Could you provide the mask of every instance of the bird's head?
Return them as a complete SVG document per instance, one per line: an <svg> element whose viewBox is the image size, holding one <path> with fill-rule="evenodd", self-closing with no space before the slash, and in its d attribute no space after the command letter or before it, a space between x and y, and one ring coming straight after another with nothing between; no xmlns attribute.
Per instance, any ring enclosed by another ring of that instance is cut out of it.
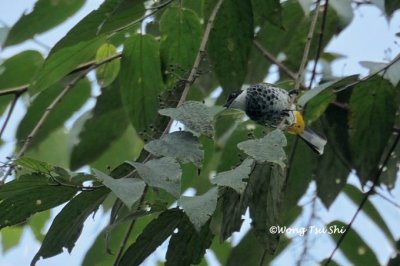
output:
<svg viewBox="0 0 400 266"><path fill-rule="evenodd" d="M236 98L243 92L239 90L240 91L235 91L229 94L228 98L225 104L224 103L224 107L228 107L227 108L231 107L231 105Z"/></svg>
<svg viewBox="0 0 400 266"><path fill-rule="evenodd" d="M295 119L294 123L289 127L288 127L287 131L290 133L294 134L299 135L303 133L305 129L305 125L303 117L300 111L294 111Z"/></svg>

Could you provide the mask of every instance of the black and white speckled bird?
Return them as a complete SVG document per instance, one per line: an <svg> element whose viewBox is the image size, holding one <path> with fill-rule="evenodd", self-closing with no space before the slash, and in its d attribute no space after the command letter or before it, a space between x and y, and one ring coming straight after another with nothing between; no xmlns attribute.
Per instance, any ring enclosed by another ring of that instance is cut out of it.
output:
<svg viewBox="0 0 400 266"><path fill-rule="evenodd" d="M289 92L283 89L267 83L260 83L258 84L254 84L243 90L231 93L225 105L225 107L243 110L250 119L260 124L271 127L286 130L290 133L297 135L318 154L323 154L324 147L327 141L309 128L305 126L304 120L301 112L297 111L294 102L297 92Z"/></svg>

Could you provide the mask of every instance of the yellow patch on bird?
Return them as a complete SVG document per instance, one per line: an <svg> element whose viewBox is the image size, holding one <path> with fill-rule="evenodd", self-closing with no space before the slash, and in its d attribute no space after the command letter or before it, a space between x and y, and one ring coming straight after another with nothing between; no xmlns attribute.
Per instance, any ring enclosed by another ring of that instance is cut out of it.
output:
<svg viewBox="0 0 400 266"><path fill-rule="evenodd" d="M294 134L299 135L303 133L305 128L305 125L304 120L302 114L298 111L294 111L295 118L295 122L289 127L288 128L288 132Z"/></svg>

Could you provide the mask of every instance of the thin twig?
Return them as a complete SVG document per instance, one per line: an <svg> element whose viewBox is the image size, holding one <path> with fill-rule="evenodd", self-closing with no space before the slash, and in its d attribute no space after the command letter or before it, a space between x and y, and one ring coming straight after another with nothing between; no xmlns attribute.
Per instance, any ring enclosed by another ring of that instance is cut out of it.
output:
<svg viewBox="0 0 400 266"><path fill-rule="evenodd" d="M122 242L115 260L113 265L115 266L118 265L121 259L126 246L127 242L135 224L136 220L137 219L132 219L132 220L124 237ZM136 210L136 212L140 210L141 206L142 206L146 195L148 190L148 185L146 185L144 189L143 193L139 201L138 206Z"/></svg>
<svg viewBox="0 0 400 266"><path fill-rule="evenodd" d="M322 51L323 41L324 34L326 21L329 5L329 0L325 0L324 10L323 11L321 25L318 42L317 51L315 56L313 70L312 69L312 74L310 82L308 89L312 89L312 85L316 75L316 70L320 56ZM319 10L314 11L317 12L319 12Z"/></svg>
<svg viewBox="0 0 400 266"><path fill-rule="evenodd" d="M14 96L14 98L11 104L8 112L3 125L0 131L0 138L1 138L4 132L12 114L15 106L18 100L20 95L21 95L20 93L16 93Z"/></svg>
<svg viewBox="0 0 400 266"><path fill-rule="evenodd" d="M374 190L374 194L380 197L385 200L389 203L398 208L400 208L400 204L397 203L391 199L384 195L380 192L376 190Z"/></svg>
<svg viewBox="0 0 400 266"><path fill-rule="evenodd" d="M388 152L385 159L384 159L383 163L379 169L377 174L374 179L371 187L365 194L357 209L348 225L346 227L346 231L342 234L337 242L335 247L327 260L326 259L325 265L327 265L331 262L334 255L339 248L341 244L344 240L351 228L356 218L366 203L370 195L371 195L375 192L375 188L378 184L379 180L384 168L387 164L390 158L392 153L396 147L400 139L400 135L397 135L394 142Z"/></svg>
<svg viewBox="0 0 400 266"><path fill-rule="evenodd" d="M135 20L130 23L119 28L113 31L113 32L110 37L113 36L118 33L146 19L147 18L152 16L164 8L171 4L174 0L170 0L155 7L151 9L155 9L149 13L144 15L138 19Z"/></svg>
<svg viewBox="0 0 400 266"><path fill-rule="evenodd" d="M303 250L296 265L297 265L301 266L303 261L304 261L308 253L309 245L308 247L309 241L309 230L306 230L304 236L304 241ZM315 194L312 199L311 204L312 202L311 209L311 214L307 223L306 227L307 229L311 228L312 224L312 223L316 218L316 207L317 199L316 192L315 190Z"/></svg>
<svg viewBox="0 0 400 266"><path fill-rule="evenodd" d="M19 94L21 94L27 91L29 85L22 85L22 86L11 88L3 90L0 91L0 96L14 94L14 95Z"/></svg>
<svg viewBox="0 0 400 266"><path fill-rule="evenodd" d="M307 39L304 50L303 55L303 56L299 69L294 89L299 90L303 79L305 70L306 64L307 63L312 39L315 31L318 18L320 4L321 0L318 0L316 4L315 11L307 37Z"/></svg>
<svg viewBox="0 0 400 266"><path fill-rule="evenodd" d="M185 81L185 86L177 106L180 106L186 99L190 88L196 79L198 75L198 68L205 53L205 49L214 23L215 18L224 0L219 0L214 7L208 20L206 28L203 35L197 55L188 77ZM163 134L168 133L170 127L173 121L171 118L168 124L163 133Z"/></svg>
<svg viewBox="0 0 400 266"><path fill-rule="evenodd" d="M279 69L280 69L287 75L292 79L295 80L297 79L297 75L293 72L281 62L276 58L267 50L266 50L258 40L254 39L253 42L253 43L255 46L262 54L266 59L277 65Z"/></svg>

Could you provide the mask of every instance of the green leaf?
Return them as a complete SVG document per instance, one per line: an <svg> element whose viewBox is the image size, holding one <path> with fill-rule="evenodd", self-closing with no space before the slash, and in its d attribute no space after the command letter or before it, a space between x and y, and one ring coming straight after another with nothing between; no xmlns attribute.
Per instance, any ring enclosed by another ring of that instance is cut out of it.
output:
<svg viewBox="0 0 400 266"><path fill-rule="evenodd" d="M353 76L349 76L331 81L321 84L315 88L312 89L307 91L298 99L298 103L301 107L305 107L307 103L319 94L327 90L330 90L339 89L355 82L358 81L358 76L360 75L351 75Z"/></svg>
<svg viewBox="0 0 400 266"><path fill-rule="evenodd" d="M232 235L233 232L240 231L241 226L243 222L242 216L245 212L247 208L248 200L248 195L244 193L242 194L237 193L236 191L226 186L222 191L221 196L221 203L220 207L222 214L221 230L220 241L222 242Z"/></svg>
<svg viewBox="0 0 400 266"><path fill-rule="evenodd" d="M105 188L101 188L94 191L84 191L72 199L60 212L55 218L46 235L39 250L32 260L31 265L34 265L41 257L46 258L54 256L63 252L63 248L67 249L69 253L72 251L76 241L81 233L83 228L83 224L89 215L97 210L99 206L104 200L110 191Z"/></svg>
<svg viewBox="0 0 400 266"><path fill-rule="evenodd" d="M169 193L176 198L178 198L180 194L181 184L181 178L182 172L179 164L172 158L164 157L165 158L151 160L145 163L133 162L127 162L136 168L139 174L148 185L153 187L157 187L163 189Z"/></svg>
<svg viewBox="0 0 400 266"><path fill-rule="evenodd" d="M207 136L212 136L214 131L213 125L213 121L215 114L222 110L222 107L209 107L199 102L193 101L187 101L183 103L183 104L176 108L168 108L159 110L160 115L168 116L175 120L179 121L191 130L197 133L203 134Z"/></svg>
<svg viewBox="0 0 400 266"><path fill-rule="evenodd" d="M255 19L255 23L258 25L261 25L266 21L278 27L282 27L282 9L281 7L280 0L252 0L251 2L253 7L253 11Z"/></svg>
<svg viewBox="0 0 400 266"><path fill-rule="evenodd" d="M185 216L180 222L178 226L178 232L174 232L171 237L168 248L165 265L167 266L184 265L195 265L200 263L205 253L207 248L209 248L212 242L213 236L209 227L209 222L202 227L200 232L195 230L195 229L188 219Z"/></svg>
<svg viewBox="0 0 400 266"><path fill-rule="evenodd" d="M3 255L12 248L18 245L19 243L24 230L24 227L20 226L16 226L12 227L4 228L1 231L1 241L2 251Z"/></svg>
<svg viewBox="0 0 400 266"><path fill-rule="evenodd" d="M37 159L38 160L43 161L52 165L67 168L69 167L69 162L70 152L67 134L64 127L60 127L52 133L38 145L33 148L28 150L26 156ZM53 147L57 147L56 149Z"/></svg>
<svg viewBox="0 0 400 266"><path fill-rule="evenodd" d="M400 64L398 60L397 62L393 64L384 71L380 72L379 75L391 82L394 87L396 87L400 80L400 78L398 74L400 70ZM370 70L370 73L374 73L384 68L389 64L387 63L374 62L366 61L359 61L360 65Z"/></svg>
<svg viewBox="0 0 400 266"><path fill-rule="evenodd" d="M347 234L345 240L341 243L340 249L344 254L353 264L362 265L380 265L379 261L378 261L376 256L373 251L363 240L355 230L349 229L350 230ZM338 221L333 221L326 227L332 230L336 229L339 230L346 228L346 224ZM341 235L340 233L333 233L329 235L337 242Z"/></svg>
<svg viewBox="0 0 400 266"><path fill-rule="evenodd" d="M388 81L380 77L374 77L365 82L360 83L354 89L350 101L350 110L351 112L349 122L351 129L350 136L352 155L357 174L363 184L369 180L373 180L378 171L379 163L383 152L392 133L396 111L398 107L396 100L397 91Z"/></svg>
<svg viewBox="0 0 400 266"><path fill-rule="evenodd" d="M45 121L37 133L35 137L31 140L33 145L30 146L31 148L46 139L50 134L52 132L63 125L70 117L72 115L81 108L90 96L90 84L88 80L84 79L77 84L50 113ZM27 138L51 103L60 93L65 88L60 84L58 84L44 91L37 96L29 107L27 112L19 125L16 135L18 140L23 141Z"/></svg>
<svg viewBox="0 0 400 266"><path fill-rule="evenodd" d="M0 90L7 89L20 86L29 83L38 69L39 69L43 62L43 56L39 52L31 50L27 50L20 53L9 58L1 63L0 68Z"/></svg>
<svg viewBox="0 0 400 266"><path fill-rule="evenodd" d="M284 167L285 165L284 160L286 159L286 155L283 149L287 144L286 138L282 131L277 129L269 133L264 137L262 139L250 140L245 141L238 144L238 148L242 150L247 154L254 158L258 162L271 162L276 163Z"/></svg>
<svg viewBox="0 0 400 266"><path fill-rule="evenodd" d="M29 157L23 157L14 161L15 164L29 169L35 172L43 173L44 174L48 174L53 171L54 167L51 165L45 162L40 161Z"/></svg>
<svg viewBox="0 0 400 266"><path fill-rule="evenodd" d="M285 179L286 171L278 165L267 163L262 164L257 164L252 172L246 192L249 196L249 202L250 216L252 220L252 225L253 231L257 239L270 254L274 254L279 242L279 234L272 234L269 230L270 227L279 225L280 220L282 216L282 202L284 197Z"/></svg>
<svg viewBox="0 0 400 266"><path fill-rule="evenodd" d="M10 29L9 27L5 26L1 26L0 29L0 47L3 47L4 41L6 40L8 33Z"/></svg>
<svg viewBox="0 0 400 266"><path fill-rule="evenodd" d="M372 203L368 200L367 200L362 209L364 213L365 214L380 228L385 235L391 242L395 243L395 240L388 226L378 211ZM365 196L365 194L363 193L355 187L349 184L344 188L344 191L349 198L358 206L359 206Z"/></svg>
<svg viewBox="0 0 400 266"><path fill-rule="evenodd" d="M132 126L129 126L122 136L114 142L112 143L111 147L108 148L106 152L89 165L93 168L105 171L110 168L113 169L120 165L122 161L129 159L136 160L139 156L143 148L143 142L140 138L135 131Z"/></svg>
<svg viewBox="0 0 400 266"><path fill-rule="evenodd" d="M120 68L120 61L116 59L112 61L101 66L96 69L96 77L100 87L106 87L110 85L116 78L118 75ZM96 62L99 62L108 58L116 54L116 48L112 44L106 43L104 44L98 48L96 55Z"/></svg>
<svg viewBox="0 0 400 266"><path fill-rule="evenodd" d="M307 104L307 108L304 115L304 119L307 125L315 121L322 116L322 115L333 101L336 99L336 95L334 94L333 90L327 90L320 93L310 100Z"/></svg>
<svg viewBox="0 0 400 266"><path fill-rule="evenodd" d="M199 18L197 16L193 11L176 7L171 7L164 12L160 20L161 44L161 54L163 61L166 66L177 66L180 70L179 75L184 74L190 70L196 57L200 44L202 29Z"/></svg>
<svg viewBox="0 0 400 266"><path fill-rule="evenodd" d="M85 2L84 0L71 0L67 1L53 0L40 0L42 1L37 1L32 11L27 14L23 14L21 18L16 22L10 30L5 43L4 47L17 44L32 38L36 35L53 28L69 18L82 7Z"/></svg>
<svg viewBox="0 0 400 266"><path fill-rule="evenodd" d="M230 253L228 259L227 263L224 265L230 266L253 265L260 265L260 259L264 252L264 248L259 243L255 237L253 232L249 231L243 238L238 245L233 248ZM276 254L272 255L266 255L263 266L270 265L271 261L281 253L291 242L289 239L284 236L282 236L279 244L277 250Z"/></svg>
<svg viewBox="0 0 400 266"><path fill-rule="evenodd" d="M124 44L124 48L121 61L121 69L119 77L122 101L124 107L135 129L139 132L145 130L153 124L157 115L157 111L159 106L158 97L164 86L162 79L159 50L159 44L153 37L146 35L136 35L129 38Z"/></svg>
<svg viewBox="0 0 400 266"><path fill-rule="evenodd" d="M213 63L215 72L221 85L224 89L225 94L231 91L240 89L246 75L250 49L253 37L253 18L251 1L233 0L223 2L215 19L209 38L207 51ZM206 6L215 6L211 3ZM211 2L216 3L216 1Z"/></svg>
<svg viewBox="0 0 400 266"><path fill-rule="evenodd" d="M393 189L397 180L397 175L400 170L400 145L397 145L394 151L390 156L388 163L386 164L386 168L384 168L380 178L381 182L386 185L389 190Z"/></svg>
<svg viewBox="0 0 400 266"><path fill-rule="evenodd" d="M211 183L220 186L225 186L230 187L240 194L243 193L246 187L247 183L243 181L243 180L248 178L252 170L254 163L255 162L251 159L246 159L237 167L231 170L223 172L217 174L214 179L211 180Z"/></svg>
<svg viewBox="0 0 400 266"><path fill-rule="evenodd" d="M298 140L295 151L293 155L292 163L288 166L290 170L287 179L287 183L285 193L284 205L284 209L286 210L285 214L289 212L292 208L296 206L298 201L304 194L309 186L316 163L315 161L316 157L315 153L302 141ZM294 144L296 136L291 135L288 139L289 143L287 151L291 152Z"/></svg>
<svg viewBox="0 0 400 266"><path fill-rule="evenodd" d="M29 219L29 226L33 234L38 241L43 242L43 240L45 236L43 233L45 229L45 227L47 223L50 219L51 218L51 214L50 210L35 214L34 216Z"/></svg>
<svg viewBox="0 0 400 266"><path fill-rule="evenodd" d="M118 29L131 23L144 15L145 11L143 1L137 0L107 0L99 8L91 12L66 34L67 35L57 43L51 51L52 54L67 47L73 46L81 42L86 42L95 38L100 34L104 33L108 35L112 35L112 33ZM92 50L96 52L96 49Z"/></svg>
<svg viewBox="0 0 400 266"><path fill-rule="evenodd" d="M398 0L394 0L390 1L385 1L385 9L386 13L389 17L390 18L396 10L400 9L400 1Z"/></svg>
<svg viewBox="0 0 400 266"><path fill-rule="evenodd" d="M328 144L326 148L323 155L319 157L317 161L317 165L315 173L315 178L317 186L317 195L321 200L327 208L329 208L346 184L347 179L350 171L337 156L332 146Z"/></svg>
<svg viewBox="0 0 400 266"><path fill-rule="evenodd" d="M182 207L191 222L194 226L197 231L200 232L201 228L210 218L214 212L216 208L218 196L218 190L215 186L209 190L209 191L202 195L198 196L191 197L183 196L178 200L178 206Z"/></svg>
<svg viewBox="0 0 400 266"><path fill-rule="evenodd" d="M122 257L119 265L124 266L124 265L131 266L136 265L140 265L144 260L146 258L171 235L182 219L183 213L179 210L175 209L171 209L166 211L162 213L155 219L148 224L143 231L139 236L135 242L130 246L128 248Z"/></svg>
<svg viewBox="0 0 400 266"><path fill-rule="evenodd" d="M84 165L92 162L107 151L108 148L118 139L124 134L129 124L129 122L123 109L119 89L119 84L116 80L111 86L102 89L102 94L97 99L97 101L90 118L83 122L76 122L74 126L74 130L79 130L79 135L76 140L73 140L75 145L74 145L71 156L71 168L76 169ZM107 128L107 130L99 130L99 129ZM108 126L112 123L112 127Z"/></svg>
<svg viewBox="0 0 400 266"><path fill-rule="evenodd" d="M51 185L48 184L48 180L47 178L37 174L31 174L22 176L18 179L5 184L0 191L0 199L3 199L0 203L0 228L17 224L23 222L35 213L50 209L59 205L67 201L75 195L77 191L75 188Z"/></svg>
<svg viewBox="0 0 400 266"><path fill-rule="evenodd" d="M138 201L141 197L144 191L146 184L142 180L135 178L122 178L116 179L102 172L95 169L92 169L98 179L101 180L104 185L111 189L114 194L130 209L131 209L134 203Z"/></svg>
<svg viewBox="0 0 400 266"><path fill-rule="evenodd" d="M176 158L179 162L186 163L192 162L194 164L198 167L201 167L204 155L204 151L200 150L200 146L197 138L192 135L192 133L183 131L177 131L164 136L160 139L151 141L144 146L145 149L151 153L159 157L164 156Z"/></svg>
<svg viewBox="0 0 400 266"><path fill-rule="evenodd" d="M79 65L93 59L99 46L105 42L105 37L101 35L86 42L82 41L74 45L50 54L46 59L43 65L37 73L29 89L32 95L38 92L45 90L59 81Z"/></svg>

